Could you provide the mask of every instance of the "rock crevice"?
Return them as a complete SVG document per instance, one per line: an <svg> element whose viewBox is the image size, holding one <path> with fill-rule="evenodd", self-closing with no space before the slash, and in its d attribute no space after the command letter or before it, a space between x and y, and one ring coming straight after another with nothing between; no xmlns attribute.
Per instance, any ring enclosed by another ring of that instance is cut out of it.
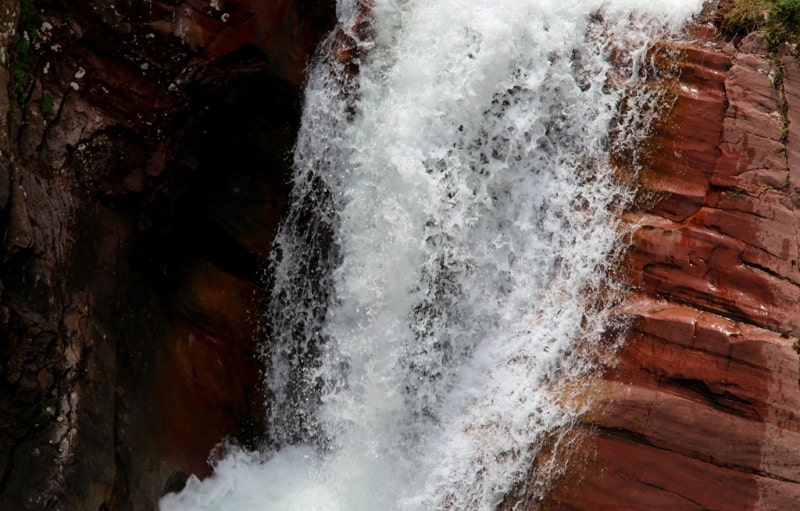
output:
<svg viewBox="0 0 800 511"><path fill-rule="evenodd" d="M306 65L315 47L334 22L334 3L309 0L149 1L13 0L0 4L0 117L7 120L0 129L0 314L0 509L65 509L150 510L165 491L178 489L189 474L209 474L208 452L227 436L244 443L258 441L261 399L255 343L267 255L286 196L290 155L299 119Z"/></svg>

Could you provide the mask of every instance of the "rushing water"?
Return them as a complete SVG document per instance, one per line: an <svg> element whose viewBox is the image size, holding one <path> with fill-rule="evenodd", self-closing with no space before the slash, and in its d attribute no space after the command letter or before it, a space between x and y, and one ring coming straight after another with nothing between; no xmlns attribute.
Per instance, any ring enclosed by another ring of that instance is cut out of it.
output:
<svg viewBox="0 0 800 511"><path fill-rule="evenodd" d="M569 426L581 408L562 392L592 372L592 355L608 327L608 272L619 244L618 213L632 194L612 178L608 153L614 144L634 146L642 138L641 121L619 114L623 101L629 116L646 112L653 100L638 83L648 71L644 50L651 37L665 37L700 8L700 0L375 0L368 14L368 30L351 33L359 18L359 6L346 0L338 5L340 25L311 71L302 126L296 149L293 204L278 235L264 355L270 406L266 447L256 454L233 448L215 464L215 475L203 483L193 478L182 493L163 498L161 510L285 510L289 511L490 510L527 474L546 437ZM330 55L332 47L350 36L361 53L357 77ZM537 493L560 464L539 467L527 491ZM618 126L619 138L609 139L612 124Z"/></svg>

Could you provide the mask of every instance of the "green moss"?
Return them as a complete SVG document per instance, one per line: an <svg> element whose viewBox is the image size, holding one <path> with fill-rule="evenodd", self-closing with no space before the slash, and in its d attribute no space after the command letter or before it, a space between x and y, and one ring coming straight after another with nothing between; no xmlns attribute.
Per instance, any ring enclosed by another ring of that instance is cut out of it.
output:
<svg viewBox="0 0 800 511"><path fill-rule="evenodd" d="M728 11L723 25L726 30L732 33L748 33L762 27L766 22L768 10L766 0L739 0L734 2Z"/></svg>
<svg viewBox="0 0 800 511"><path fill-rule="evenodd" d="M800 42L800 2L797 0L769 0L770 9L766 27L765 28L765 36L771 48L775 49L779 45L783 42L787 42L794 44Z"/></svg>
<svg viewBox="0 0 800 511"><path fill-rule="evenodd" d="M29 0L20 0L20 19L24 19L25 18L30 14L31 10L31 1Z"/></svg>
<svg viewBox="0 0 800 511"><path fill-rule="evenodd" d="M24 36L18 36L16 41L12 48L11 55L11 62L10 71L12 79L12 87L10 93L12 101L15 106L22 106L27 100L27 87L30 75L29 58L31 44Z"/></svg>
<svg viewBox="0 0 800 511"><path fill-rule="evenodd" d="M52 96L48 92L44 92L41 100L40 107L42 113L44 117L51 117L54 111L54 102Z"/></svg>
<svg viewBox="0 0 800 511"><path fill-rule="evenodd" d="M59 280L59 287L61 291L62 297L65 298L67 297L69 286L69 279L65 276L61 276Z"/></svg>
<svg viewBox="0 0 800 511"><path fill-rule="evenodd" d="M9 72L11 76L11 82L9 90L10 102L9 110L12 116L18 115L29 98L29 86L32 80L31 62L32 58L32 42L39 36L36 27L39 20L33 10L32 0L19 0L20 12L16 38L10 48Z"/></svg>
<svg viewBox="0 0 800 511"><path fill-rule="evenodd" d="M25 28L29 19L31 10L31 4L30 0L20 0L20 13L17 31L17 35L11 48L10 71L12 80L10 94L11 103L12 109L19 109L27 100L27 88L30 72L29 62L31 43L29 39L25 34Z"/></svg>
<svg viewBox="0 0 800 511"><path fill-rule="evenodd" d="M765 38L773 51L783 42L794 44L800 43L800 1L796 0L734 0L730 4L721 27L732 34L744 34L757 30L763 30Z"/></svg>

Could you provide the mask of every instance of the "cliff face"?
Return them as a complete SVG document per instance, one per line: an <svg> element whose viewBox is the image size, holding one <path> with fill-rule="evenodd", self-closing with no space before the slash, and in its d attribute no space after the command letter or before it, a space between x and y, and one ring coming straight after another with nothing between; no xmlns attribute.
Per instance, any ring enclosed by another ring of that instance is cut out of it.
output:
<svg viewBox="0 0 800 511"><path fill-rule="evenodd" d="M254 344L267 252L287 191L288 154L296 131L305 62L332 21L332 2L267 0L115 1L41 0L0 5L0 87L0 117L10 121L0 128L0 324L0 509L151 509L162 492L179 487L188 473L208 474L207 452L227 434L246 442L257 440L260 397ZM628 326L627 340L588 397L598 403L569 436L570 465L544 501L524 503L532 510L800 510L800 393L795 342L800 335L800 66L793 56L772 57L758 34L727 42L709 25L696 27L697 44L658 46L655 61L665 69L676 63L679 71L651 85L665 88L674 102L651 136L640 181L644 199L626 217L633 243L620 270L634 291L619 313ZM351 47L343 40L336 55L355 72Z"/></svg>
<svg viewBox="0 0 800 511"><path fill-rule="evenodd" d="M257 440L260 397L255 341L267 253L287 191L288 161L297 128L306 62L321 37L331 28L334 3L310 1L118 1L28 0L0 2L0 119L9 119L0 126L0 280L0 509L152 509L165 490L179 487L190 473L208 474L207 453L228 435L246 442Z"/></svg>
<svg viewBox="0 0 800 511"><path fill-rule="evenodd" d="M800 65L794 56L772 56L759 33L728 42L710 25L695 26L696 44L658 46L653 52L661 66L678 65L678 77L652 84L667 89L675 104L660 120L651 139L640 183L645 192L639 206L625 216L632 231L632 245L620 270L635 291L619 313L628 320L627 339L603 377L589 392L596 404L571 435L572 449L568 468L544 503L532 505L532 509L601 511L606 510L800 510L800 421L797 340L800 335L800 236Z"/></svg>

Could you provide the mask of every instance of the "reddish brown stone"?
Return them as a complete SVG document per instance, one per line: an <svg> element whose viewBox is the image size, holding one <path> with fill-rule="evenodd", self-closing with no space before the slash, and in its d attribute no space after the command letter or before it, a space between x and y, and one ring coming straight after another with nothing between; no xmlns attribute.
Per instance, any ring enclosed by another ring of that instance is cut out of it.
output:
<svg viewBox="0 0 800 511"><path fill-rule="evenodd" d="M783 70L783 88L788 107L786 114L789 129L786 136L787 164L789 169L788 184L790 188L790 198L795 208L800 207L800 128L800 80L800 64L794 57L782 57L781 62Z"/></svg>
<svg viewBox="0 0 800 511"><path fill-rule="evenodd" d="M703 510L731 511L800 509L800 396L798 356L793 347L800 333L800 284L797 211L800 176L800 68L794 58L784 57L777 68L760 35L746 37L734 52L728 44L682 48L679 81L666 85L677 92L674 109L658 125L641 185L657 197L626 214L626 225L636 226L631 247L623 261L623 271L634 290L619 312L629 323L625 343L601 380L588 383L579 400L594 403L574 435L569 466L542 503L526 505L525 509L584 511ZM699 32L712 41L707 27Z"/></svg>
<svg viewBox="0 0 800 511"><path fill-rule="evenodd" d="M299 121L302 87L310 56L335 19L335 3L297 0L49 1L22 2L9 0L0 9L0 48L7 56L24 29L32 41L26 62L6 58L0 65L0 229L4 242L0 252L0 501L1 509L149 511L165 491L177 489L189 474L207 475L209 452L229 435L246 443L258 441L261 406L256 326L263 275L277 223L287 196L288 158Z"/></svg>
<svg viewBox="0 0 800 511"><path fill-rule="evenodd" d="M675 91L675 103L670 118L661 120L656 126L656 132L650 141L654 149L647 156L647 164L641 175L642 184L646 189L659 193L659 199L654 208L654 212L676 220L684 219L692 215L701 207L709 185L708 176L712 174L720 154L719 145L722 121L725 113L724 74L730 65L729 58L723 54L697 47L680 46L675 48L684 58L680 65L682 81L665 86ZM691 123L693 129L676 132L675 126L684 126Z"/></svg>

